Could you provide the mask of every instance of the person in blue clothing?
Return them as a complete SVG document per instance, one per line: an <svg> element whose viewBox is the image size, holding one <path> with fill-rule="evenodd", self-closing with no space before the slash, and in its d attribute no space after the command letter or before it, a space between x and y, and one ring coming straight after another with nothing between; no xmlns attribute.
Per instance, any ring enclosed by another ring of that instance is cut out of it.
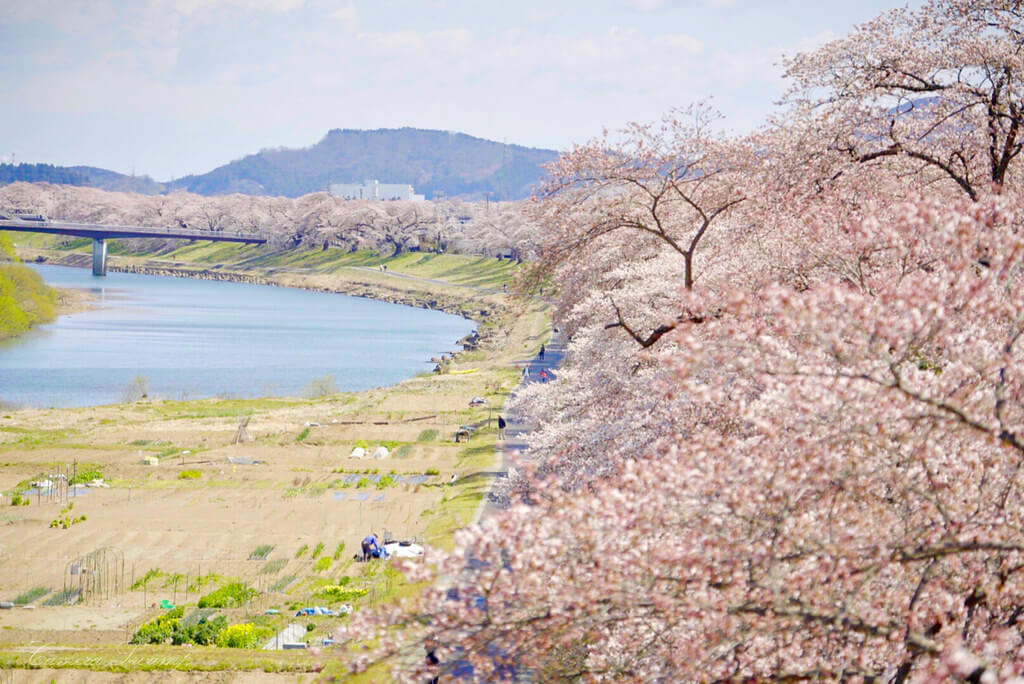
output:
<svg viewBox="0 0 1024 684"><path fill-rule="evenodd" d="M379 551L380 547L378 538L375 533L371 533L361 541L362 558L365 562L371 558L379 557Z"/></svg>
<svg viewBox="0 0 1024 684"><path fill-rule="evenodd" d="M543 360L545 355L545 345L542 344L540 347L538 356L539 360Z"/></svg>

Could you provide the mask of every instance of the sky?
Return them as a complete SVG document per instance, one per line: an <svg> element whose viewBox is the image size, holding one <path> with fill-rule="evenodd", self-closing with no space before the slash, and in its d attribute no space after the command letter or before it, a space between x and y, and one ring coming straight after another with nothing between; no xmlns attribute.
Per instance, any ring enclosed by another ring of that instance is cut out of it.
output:
<svg viewBox="0 0 1024 684"><path fill-rule="evenodd" d="M821 45L884 11L905 4L892 0L403 0L0 0L0 161L95 166L165 180L206 171L264 148L312 146L332 128L366 129L412 127L455 131L512 144L563 150L634 121L655 121L671 109L710 98L731 131L742 133L762 124L785 89L780 58Z"/></svg>

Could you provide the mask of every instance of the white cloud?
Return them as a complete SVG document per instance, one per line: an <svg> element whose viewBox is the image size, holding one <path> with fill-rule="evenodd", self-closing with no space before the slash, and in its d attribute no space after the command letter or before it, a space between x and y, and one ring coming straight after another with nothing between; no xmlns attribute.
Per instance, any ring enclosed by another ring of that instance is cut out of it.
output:
<svg viewBox="0 0 1024 684"><path fill-rule="evenodd" d="M358 8L352 3L338 8L331 12L329 16L338 22L345 31L350 32L354 32L358 27Z"/></svg>

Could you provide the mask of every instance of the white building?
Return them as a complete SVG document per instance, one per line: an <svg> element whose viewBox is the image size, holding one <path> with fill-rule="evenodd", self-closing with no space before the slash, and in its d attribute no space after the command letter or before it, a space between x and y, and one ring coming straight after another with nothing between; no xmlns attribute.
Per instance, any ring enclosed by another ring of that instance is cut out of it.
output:
<svg viewBox="0 0 1024 684"><path fill-rule="evenodd" d="M346 199L400 200L422 201L425 196L415 194L411 185L405 184L395 184L381 183L376 180L366 180L359 184L352 183L344 184L330 184L330 194Z"/></svg>

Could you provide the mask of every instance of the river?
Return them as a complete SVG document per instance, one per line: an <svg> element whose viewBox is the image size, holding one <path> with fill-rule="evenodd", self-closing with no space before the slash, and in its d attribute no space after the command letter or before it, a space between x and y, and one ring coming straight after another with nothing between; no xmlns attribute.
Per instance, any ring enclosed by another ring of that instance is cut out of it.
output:
<svg viewBox="0 0 1024 684"><path fill-rule="evenodd" d="M455 342L473 330L473 322L453 315L342 295L249 284L119 273L94 278L89 270L47 265L31 265L52 287L89 289L96 301L92 310L62 316L15 339L0 343L0 402L27 407L63 407L113 403L130 397L133 384L145 384L150 398L181 399L219 397L303 396L314 381L330 376L340 392L390 385L433 367L430 358L456 349Z"/></svg>

